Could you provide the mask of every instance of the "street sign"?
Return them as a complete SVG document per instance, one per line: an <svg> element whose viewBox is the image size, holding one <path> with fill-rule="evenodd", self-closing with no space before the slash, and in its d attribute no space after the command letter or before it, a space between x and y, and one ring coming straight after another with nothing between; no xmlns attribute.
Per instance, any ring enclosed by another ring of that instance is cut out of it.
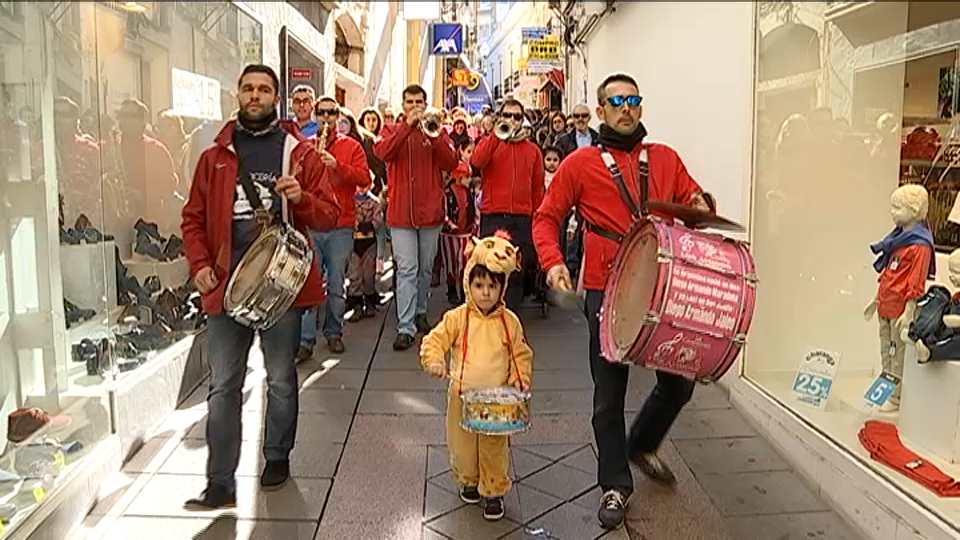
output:
<svg viewBox="0 0 960 540"><path fill-rule="evenodd" d="M522 30L522 41L524 42L543 39L545 37L549 34L549 29L545 27L523 27Z"/></svg>
<svg viewBox="0 0 960 540"><path fill-rule="evenodd" d="M454 56L462 54L463 50L463 28L461 24L457 23L433 23L430 28L431 30L431 54L437 56Z"/></svg>
<svg viewBox="0 0 960 540"><path fill-rule="evenodd" d="M530 41L528 45L528 58L540 60L558 60L560 57L560 44L558 39L550 39L555 36L549 36L541 39Z"/></svg>
<svg viewBox="0 0 960 540"><path fill-rule="evenodd" d="M290 73L291 78L296 79L312 79L312 70L305 68L291 68Z"/></svg>

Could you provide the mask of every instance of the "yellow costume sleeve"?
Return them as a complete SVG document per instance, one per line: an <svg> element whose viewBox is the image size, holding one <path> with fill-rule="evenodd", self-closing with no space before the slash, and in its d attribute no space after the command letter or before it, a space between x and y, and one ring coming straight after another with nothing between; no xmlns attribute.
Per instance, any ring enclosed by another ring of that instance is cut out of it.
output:
<svg viewBox="0 0 960 540"><path fill-rule="evenodd" d="M445 365L445 355L452 347L457 337L461 333L464 316L463 309L465 305L446 312L440 322L422 339L420 351L421 365L425 368L432 365Z"/></svg>
<svg viewBox="0 0 960 540"><path fill-rule="evenodd" d="M530 390L532 382L532 370L533 352L526 340L522 325L519 319L514 313L507 311L506 321L509 329L511 344L516 365L510 367L510 372L508 380L508 384L512 386L516 383L519 374L519 378L522 383L524 389Z"/></svg>

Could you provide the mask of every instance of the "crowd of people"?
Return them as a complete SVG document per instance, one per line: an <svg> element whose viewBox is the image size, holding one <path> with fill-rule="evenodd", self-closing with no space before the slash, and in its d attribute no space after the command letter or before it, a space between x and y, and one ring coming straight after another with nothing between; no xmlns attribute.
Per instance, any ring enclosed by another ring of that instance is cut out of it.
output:
<svg viewBox="0 0 960 540"><path fill-rule="evenodd" d="M599 523L606 529L620 528L633 487L630 463L656 482L670 485L675 477L657 454L658 447L695 388L693 381L658 371L657 384L628 431L625 427L624 406L629 368L603 360L599 348L599 312L611 260L646 199L668 201L710 210L705 194L670 146L646 140L639 87L631 76L619 73L608 76L597 88L598 131L589 127L593 112L582 103L567 117L558 111L533 111L508 96L493 110L472 117L462 109L432 112L425 88L413 83L402 91L400 109L364 109L358 116L306 85L292 91L293 120L278 119L279 79L269 66L249 65L238 78L238 115L224 126L213 145L201 154L183 216L182 232L191 272L207 313L210 370L207 488L185 504L188 509L205 510L236 506L236 474L240 449L241 401L247 354L257 332L223 313L224 286L253 237L252 207L278 214L281 196L291 205L294 226L311 239L317 262L293 306L270 328L259 331L268 385L261 488L278 490L289 478L299 405L295 362L312 356L323 309L322 334L331 353L343 352L343 316L358 320L377 311L379 273L384 270L389 246L395 271L396 350L409 350L421 335L420 360L425 372L450 381L446 435L452 468L463 502L482 505L484 519L497 520L504 516L503 497L511 490L509 436L463 429L460 408L465 391L504 387L523 393L533 391L533 350L525 339L520 306L539 274L546 286L561 291L583 291L590 337L589 362L594 384L593 426L598 449ZM440 321L429 321L427 305L439 258L451 308ZM261 196L248 201L242 185L254 182ZM303 167L291 174L292 159Z"/></svg>

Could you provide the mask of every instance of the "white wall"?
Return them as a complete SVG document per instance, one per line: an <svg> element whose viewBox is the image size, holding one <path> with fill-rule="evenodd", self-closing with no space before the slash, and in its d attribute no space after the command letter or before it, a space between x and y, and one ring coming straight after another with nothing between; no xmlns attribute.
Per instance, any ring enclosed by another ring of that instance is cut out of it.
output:
<svg viewBox="0 0 960 540"><path fill-rule="evenodd" d="M587 44L587 100L591 107L596 107L595 89L604 76L616 71L628 72L637 79L644 101L644 121L652 139L666 142L678 149L692 175L708 190L716 194L722 215L747 225L749 211L753 88L754 5L749 2L686 3L674 2L618 2L616 12L606 18ZM568 84L579 85L575 71ZM632 54L623 54L628 47Z"/></svg>

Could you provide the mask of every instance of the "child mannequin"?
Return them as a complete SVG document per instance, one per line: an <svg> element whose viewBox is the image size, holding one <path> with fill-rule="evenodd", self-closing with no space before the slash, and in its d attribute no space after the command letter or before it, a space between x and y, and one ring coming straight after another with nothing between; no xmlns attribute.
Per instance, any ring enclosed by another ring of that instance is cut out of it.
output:
<svg viewBox="0 0 960 540"><path fill-rule="evenodd" d="M463 390L510 385L522 391L530 390L533 353L526 341L519 318L505 307L505 285L508 275L518 268L518 250L503 237L495 236L468 243L464 282L466 303L446 312L442 320L423 340L421 346L421 362L427 373L439 378L450 376L446 429L453 475L460 488L460 499L469 504L484 502L484 519L497 520L504 516L503 496L511 489L509 437L505 435L486 435L467 432L460 425ZM447 371L446 357L449 352L451 366Z"/></svg>
<svg viewBox="0 0 960 540"><path fill-rule="evenodd" d="M901 335L908 329L916 314L917 301L924 293L927 279L935 275L934 243L932 233L925 222L928 208L928 193L922 186L912 184L899 187L891 196L891 216L896 226L894 230L878 243L870 246L872 253L879 255L873 266L880 275L877 295L864 309L865 320L871 320L874 314L878 314L882 369L901 380L903 372L904 342ZM898 384L897 388L881 409L882 413L898 411L902 384Z"/></svg>

